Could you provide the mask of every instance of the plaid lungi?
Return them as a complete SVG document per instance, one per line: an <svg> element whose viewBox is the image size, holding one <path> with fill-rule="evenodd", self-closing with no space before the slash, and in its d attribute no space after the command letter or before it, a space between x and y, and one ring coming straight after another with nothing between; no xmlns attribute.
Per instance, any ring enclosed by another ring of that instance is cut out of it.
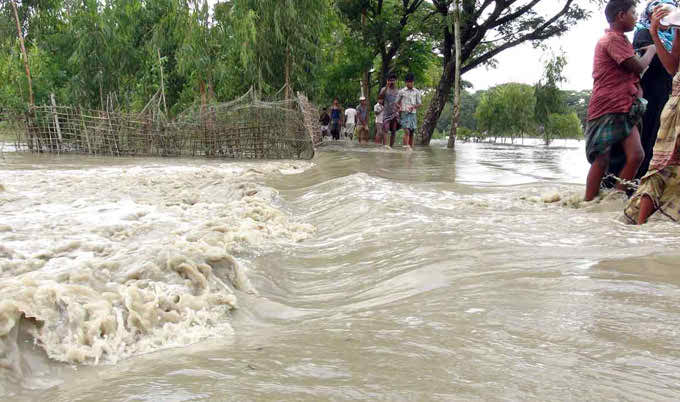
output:
<svg viewBox="0 0 680 402"><path fill-rule="evenodd" d="M614 144L619 143L627 137L635 126L640 126L646 107L646 101L639 98L633 102L629 113L613 113L604 115L588 122L585 136L586 142L586 154L588 161L592 164L599 155L610 152L611 148Z"/></svg>

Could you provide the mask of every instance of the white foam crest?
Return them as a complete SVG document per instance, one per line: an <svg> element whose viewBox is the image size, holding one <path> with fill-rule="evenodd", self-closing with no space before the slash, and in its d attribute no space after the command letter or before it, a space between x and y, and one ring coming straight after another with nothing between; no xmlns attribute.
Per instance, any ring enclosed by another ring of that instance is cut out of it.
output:
<svg viewBox="0 0 680 402"><path fill-rule="evenodd" d="M625 193L615 190L601 190L599 194L591 201L584 201L584 194L582 188L566 187L550 188L530 189L519 196L520 200L527 201L536 204L556 205L561 207L578 209L582 209L590 211L622 211L627 199Z"/></svg>
<svg viewBox="0 0 680 402"><path fill-rule="evenodd" d="M0 203L0 295L0 370L16 377L29 376L19 340L26 333L51 359L62 362L90 364L114 362L126 357L163 348L190 344L206 338L231 333L230 313L237 305L236 290L256 293L249 280L245 266L232 257L240 252L247 255L308 238L316 229L311 225L297 222L277 205L280 201L276 191L257 183L266 175L297 167L304 170L305 164L285 162L260 164L226 164L218 166L140 166L129 168L100 168L83 170L13 171L7 175Z"/></svg>

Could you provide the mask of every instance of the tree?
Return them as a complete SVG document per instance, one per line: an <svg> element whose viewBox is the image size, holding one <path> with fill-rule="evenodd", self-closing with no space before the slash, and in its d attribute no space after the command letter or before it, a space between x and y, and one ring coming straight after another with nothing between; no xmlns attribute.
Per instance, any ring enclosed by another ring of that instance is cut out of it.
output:
<svg viewBox="0 0 680 402"><path fill-rule="evenodd" d="M461 81L461 48L460 27L461 19L460 0L455 0L453 13L454 27L455 66L454 73L454 92L453 115L451 129L447 146L449 148L454 148L455 144L456 136L460 118L461 96L460 79Z"/></svg>
<svg viewBox="0 0 680 402"><path fill-rule="evenodd" d="M567 109L576 113L579 118L583 127L585 127L587 122L587 111L592 91L590 90L583 90L579 91L563 91L566 107Z"/></svg>
<svg viewBox="0 0 680 402"><path fill-rule="evenodd" d="M545 63L544 74L540 81L535 86L536 104L535 119L538 124L544 126L548 123L549 115L557 113L564 113L566 106L563 93L558 86L566 80L563 74L563 70L567 63L566 57L562 54L552 54Z"/></svg>
<svg viewBox="0 0 680 402"><path fill-rule="evenodd" d="M582 128L580 120L574 112L566 114L560 114L554 113L550 114L544 131L544 136L545 144L549 145L551 141L555 139L578 138L582 138L583 134Z"/></svg>
<svg viewBox="0 0 680 402"><path fill-rule="evenodd" d="M365 48L364 51L369 51L370 60L378 56L380 60L378 82L379 86L384 86L389 72L397 70L399 55L413 49L416 44L427 43L427 35L424 31L430 25L425 22L428 15L427 11L431 11L431 7L425 0L337 0L337 5L344 22L352 34L357 36ZM427 54L431 54L433 43L427 49ZM413 67L418 67L422 63L411 63ZM420 78L415 71L416 79Z"/></svg>
<svg viewBox="0 0 680 402"><path fill-rule="evenodd" d="M472 131L477 130L477 125L475 117L475 112L477 107L480 102L482 95L487 91L482 91L482 90L472 93L462 88L461 93L460 117L459 128L464 127ZM442 115L437 124L437 130L445 132L449 132L451 129L451 125L453 114L452 103L448 102L443 110ZM464 81L463 84L467 84Z"/></svg>
<svg viewBox="0 0 680 402"><path fill-rule="evenodd" d="M29 94L29 104L33 107L35 103L33 93L33 89L32 82L29 65L28 58L24 43L24 36L19 19L17 7L15 1L11 1L11 3L13 10L16 23L18 40L20 44L21 49L26 73L28 90Z"/></svg>
<svg viewBox="0 0 680 402"><path fill-rule="evenodd" d="M525 84L509 83L492 88L482 96L475 115L478 130L485 132L487 136L500 137L509 137L513 140L517 134L522 136L529 131L533 124L536 100L533 87Z"/></svg>
<svg viewBox="0 0 680 402"><path fill-rule="evenodd" d="M242 44L243 52L242 62L245 68L254 69L259 81L260 88L268 84L273 84L276 90L285 84L288 91L294 87L309 88L314 82L313 73L318 71L321 54L318 40L326 26L327 12L330 8L329 0L239 0L232 3L232 21L239 23L235 32L236 43Z"/></svg>
<svg viewBox="0 0 680 402"><path fill-rule="evenodd" d="M499 0L462 0L461 36L462 50L462 74L484 64L493 63L493 58L502 52L525 42L539 43L544 40L564 33L577 22L586 18L589 14L576 4L575 0ZM427 114L419 130L419 135L423 143L427 144L448 99L454 78L455 63L452 50L454 45L454 33L447 22L455 0L431 0L438 15L441 35L440 42L440 52L443 56L443 72L437 87L437 92L428 108ZM542 15L537 11L539 5L558 3L559 9L549 15Z"/></svg>

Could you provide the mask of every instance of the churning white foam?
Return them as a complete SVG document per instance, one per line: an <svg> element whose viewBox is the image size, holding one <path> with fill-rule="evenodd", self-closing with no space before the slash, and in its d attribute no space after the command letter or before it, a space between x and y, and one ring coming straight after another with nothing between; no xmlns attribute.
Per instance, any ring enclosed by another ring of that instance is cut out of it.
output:
<svg viewBox="0 0 680 402"><path fill-rule="evenodd" d="M281 202L276 191L261 184L264 175L280 172L303 171L308 164L281 162L254 164L230 164L193 167L149 165L126 168L99 168L83 170L43 170L3 172L3 186L0 191L0 371L14 378L30 376L31 363L24 360L22 340L30 339L51 359L62 362L92 364L117 361L122 358L163 348L189 344L209 337L231 333L230 314L237 305L236 290L255 293L242 262L255 253L308 238L316 229L310 224L297 222L279 206Z"/></svg>

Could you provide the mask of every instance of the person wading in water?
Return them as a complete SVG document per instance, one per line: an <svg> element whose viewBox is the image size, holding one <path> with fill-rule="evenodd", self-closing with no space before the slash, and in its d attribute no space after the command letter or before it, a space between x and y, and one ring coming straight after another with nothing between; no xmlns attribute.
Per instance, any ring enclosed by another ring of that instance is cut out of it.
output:
<svg viewBox="0 0 680 402"><path fill-rule="evenodd" d="M672 87L673 76L667 72L657 54L652 60L648 68L641 77L640 82L644 97L648 102L642 123L642 130L640 134L642 147L645 153L645 157L635 177L637 179L642 178L647 172L653 155L652 151L659 131L661 111L668 100ZM651 18L655 8L665 4L677 7L677 0L648 0L635 27L633 46L638 51L654 43L650 32ZM608 174L618 176L625 163L625 155L620 145L615 145L612 149ZM662 26L658 30L660 41L668 52L671 52L673 41L677 30ZM615 187L616 180L610 175L607 180L602 181L607 188Z"/></svg>
<svg viewBox="0 0 680 402"><path fill-rule="evenodd" d="M651 19L650 29L654 42L657 46L659 58L668 72L674 75L671 95L662 112L660 126L654 147L649 172L643 177L637 190L624 210L624 214L629 223L644 224L651 215L657 211L676 222L680 222L680 73L678 72L680 63L680 40L675 39L670 54L665 48L659 26L660 20L669 14L668 10L655 9Z"/></svg>
<svg viewBox="0 0 680 402"><path fill-rule="evenodd" d="M389 146L393 147L396 135L396 131L400 128L399 120L400 116L400 111L398 101L400 92L396 85L396 73L390 73L387 80L387 85L380 90L379 97L384 98L383 117L383 131L385 136L389 130L390 135Z"/></svg>
<svg viewBox="0 0 680 402"><path fill-rule="evenodd" d="M398 103L399 103L401 112L401 124L404 129L403 145L410 150L413 146L415 133L417 126L417 116L416 112L418 108L422 106L422 97L419 90L414 87L414 74L410 72L405 77L406 86L400 91Z"/></svg>
<svg viewBox="0 0 680 402"><path fill-rule="evenodd" d="M344 114L339 102L338 98L333 99L333 104L330 111L331 122L330 126L330 130L333 140L339 140L341 131L343 126L343 120Z"/></svg>
<svg viewBox="0 0 680 402"><path fill-rule="evenodd" d="M641 145L638 127L644 113L646 100L642 99L642 92L639 86L639 75L646 69L655 53L655 49L653 45L645 49L645 54L641 59L636 55L632 46L624 34L634 29L636 22L635 8L633 0L610 0L605 9L605 14L610 27L596 45L594 58L593 75L594 80L592 97L588 109L588 120L586 132L586 157L591 164L586 181L585 200L590 201L598 194L603 176L609 166L611 147L620 143L626 156L626 163L620 174L621 179L630 180L635 176L644 157L644 152ZM625 186L619 183L618 188L625 191Z"/></svg>

